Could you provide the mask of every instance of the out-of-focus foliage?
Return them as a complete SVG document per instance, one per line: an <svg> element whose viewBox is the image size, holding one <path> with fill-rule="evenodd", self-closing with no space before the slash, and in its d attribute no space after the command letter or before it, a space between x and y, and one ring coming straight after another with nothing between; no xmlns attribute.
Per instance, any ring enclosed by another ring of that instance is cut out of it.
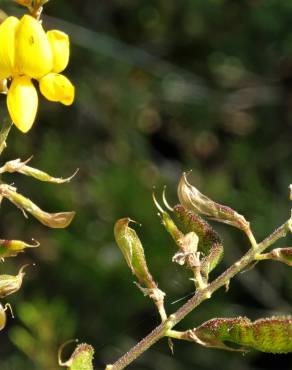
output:
<svg viewBox="0 0 292 370"><path fill-rule="evenodd" d="M52 0L45 5L44 24L50 28L61 28L71 36L71 63L66 73L76 85L76 102L69 108L47 102L43 99L37 121L29 135L24 137L13 128L2 161L34 155L31 165L58 177L67 177L79 166L80 172L70 184L41 184L20 174L2 175L26 196L48 211L75 209L78 215L68 230L49 230L31 218L27 221L10 204L3 202L1 210L1 238L36 239L41 242L41 247L26 253L11 263L20 264L35 260L37 268L28 272L21 291L9 300L15 309L16 316L1 333L0 370L21 369L51 370L57 368L56 351L59 344L73 337L92 344L96 351L95 367L99 368L115 359L146 334L160 321L150 301L133 285L133 278L114 242L113 225L118 218L129 216L143 224L139 231L153 276L165 293L168 312L174 311L181 303L170 303L192 292L193 285L188 275L170 261L175 246L161 226L151 199L152 185L161 190L164 183L168 185L167 196L171 204L176 203L175 189L182 170L193 169L192 182L213 199L230 206L251 221L256 237L261 239L287 218L289 213L288 186L291 182L292 88L292 4L286 0L245 0L239 1L215 0L139 0L82 0ZM273 314L291 314L291 267L264 260L252 271L242 274L232 282L228 294L221 290L178 326L184 330L216 316L224 317L246 315L253 320ZM175 343L175 355L170 354L166 341L161 341L129 368L143 370L158 370L213 369L224 363L224 369L254 370L291 367L292 357L253 353L245 356L206 349L186 343ZM247 239L240 233L228 226L214 224L215 229L224 236L225 254L222 269L246 250ZM10 14L21 9L9 2L1 0L1 8Z"/></svg>

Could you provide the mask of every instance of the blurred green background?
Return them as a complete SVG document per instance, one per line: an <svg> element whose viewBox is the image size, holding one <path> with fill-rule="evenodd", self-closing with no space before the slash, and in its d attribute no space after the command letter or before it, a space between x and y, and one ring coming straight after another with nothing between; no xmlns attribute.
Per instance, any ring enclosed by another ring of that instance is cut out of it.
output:
<svg viewBox="0 0 292 370"><path fill-rule="evenodd" d="M47 211L77 210L77 216L67 230L49 230L32 218L25 219L17 209L7 202L3 202L1 212L1 238L29 239L33 237L41 242L41 247L6 261L1 266L1 272L14 274L23 263L34 262L38 265L28 269L22 289L7 300L13 305L15 316L1 333L0 370L57 370L57 349L64 341L76 337L93 345L96 351L95 368L100 369L120 356L160 322L150 299L142 296L113 239L113 224L119 218L128 216L143 224L136 228L143 242L151 270L161 289L167 292L166 302L168 312L174 312L185 300L175 301L193 292L189 274L170 260L175 251L174 244L161 225L151 198L153 185L160 192L166 183L169 203L176 204L176 186L183 170L193 169L192 180L205 194L236 209L249 220L259 241L288 218L291 206L288 199L288 186L291 182L292 134L292 2L285 0L144 0L51 0L45 7L44 25L46 29L59 28L71 36L71 62L65 73L76 85L76 101L70 108L46 101L42 97L36 124L27 136L12 129L2 161L34 155L31 165L43 169L53 175L66 177L80 167L79 173L71 183L63 185L46 184L18 175L5 175L2 180L15 184L19 190ZM177 327L187 329L216 316L246 315L252 319L275 314L290 314L292 298L291 268L275 262L263 262L254 269L239 275L232 281L227 295L222 288ZM289 369L292 365L292 355L276 356L254 352L244 355L208 349L188 343L175 342L174 356L163 339L128 368L139 370L209 370L215 368L229 370ZM246 251L248 244L244 235L228 226L215 224L224 239L226 253L222 264L212 273L213 278ZM22 15L22 9L9 1L1 0L1 8L9 14ZM278 245L291 245L291 236ZM69 356L72 345L63 355Z"/></svg>

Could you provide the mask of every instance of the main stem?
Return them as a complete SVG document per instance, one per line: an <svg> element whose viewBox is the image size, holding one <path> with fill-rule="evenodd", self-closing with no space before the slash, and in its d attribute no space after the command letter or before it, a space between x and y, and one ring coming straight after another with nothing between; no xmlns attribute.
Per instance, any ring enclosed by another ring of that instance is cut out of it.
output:
<svg viewBox="0 0 292 370"><path fill-rule="evenodd" d="M171 329L195 308L205 300L211 297L212 293L219 289L221 287L229 283L230 279L254 261L256 255L262 252L271 245L275 243L278 239L284 237L288 232L292 222L290 218L289 220L277 229L269 236L260 243L253 247L241 258L218 277L210 283L203 289L197 290L193 297L188 300L184 305L173 314L169 316L169 318L158 326L149 334L115 362L114 364L108 365L105 370L119 370L123 369L132 362L150 347L160 339L166 335L167 331Z"/></svg>

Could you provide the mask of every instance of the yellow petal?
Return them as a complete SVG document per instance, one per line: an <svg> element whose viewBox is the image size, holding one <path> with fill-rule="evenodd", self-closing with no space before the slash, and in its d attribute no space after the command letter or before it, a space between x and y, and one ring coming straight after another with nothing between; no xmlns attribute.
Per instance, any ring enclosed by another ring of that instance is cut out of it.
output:
<svg viewBox="0 0 292 370"><path fill-rule="evenodd" d="M9 89L7 96L7 105L9 113L13 122L18 129L25 133L29 131L35 119L36 114L38 105L38 97L37 92L29 77L25 76L21 76L13 79L12 83Z"/></svg>
<svg viewBox="0 0 292 370"><path fill-rule="evenodd" d="M15 53L15 33L19 20L15 17L11 16L6 18L4 22L0 25L0 46L1 44L0 51L0 79L4 79L11 76L13 73Z"/></svg>
<svg viewBox="0 0 292 370"><path fill-rule="evenodd" d="M60 31L56 30L52 30L47 32L47 35L52 49L53 57L53 70L51 71L58 73L63 71L66 67L68 63L69 59L69 39L68 35Z"/></svg>
<svg viewBox="0 0 292 370"><path fill-rule="evenodd" d="M50 73L42 78L41 77L40 84L40 90L43 95L49 100L55 102L60 102L65 105L70 105L74 102L75 89L69 79L64 76L60 74L54 73Z"/></svg>
<svg viewBox="0 0 292 370"><path fill-rule="evenodd" d="M24 15L21 19L18 26L16 34L15 59L18 74L24 74L36 79L40 78L51 71L53 67L53 58L50 44L47 36L41 24L34 18L28 15Z"/></svg>

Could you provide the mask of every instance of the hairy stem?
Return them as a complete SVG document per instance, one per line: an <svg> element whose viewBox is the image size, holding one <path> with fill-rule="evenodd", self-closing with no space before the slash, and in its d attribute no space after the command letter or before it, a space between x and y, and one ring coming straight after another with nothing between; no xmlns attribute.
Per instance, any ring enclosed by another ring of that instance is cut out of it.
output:
<svg viewBox="0 0 292 370"><path fill-rule="evenodd" d="M149 334L115 362L115 364L107 365L106 370L119 370L123 369L143 353L161 338L170 334L170 336L177 334L177 339L179 336L179 332L171 331L171 329L195 308L205 300L211 297L213 293L221 287L229 283L230 279L245 268L254 261L256 255L262 252L271 245L275 243L278 239L286 236L291 226L291 218L276 230L259 244L252 243L252 248L242 257L218 277L206 286L205 288L197 290L193 297L189 299L186 303L166 320L158 326ZM254 237L251 238L255 241Z"/></svg>

